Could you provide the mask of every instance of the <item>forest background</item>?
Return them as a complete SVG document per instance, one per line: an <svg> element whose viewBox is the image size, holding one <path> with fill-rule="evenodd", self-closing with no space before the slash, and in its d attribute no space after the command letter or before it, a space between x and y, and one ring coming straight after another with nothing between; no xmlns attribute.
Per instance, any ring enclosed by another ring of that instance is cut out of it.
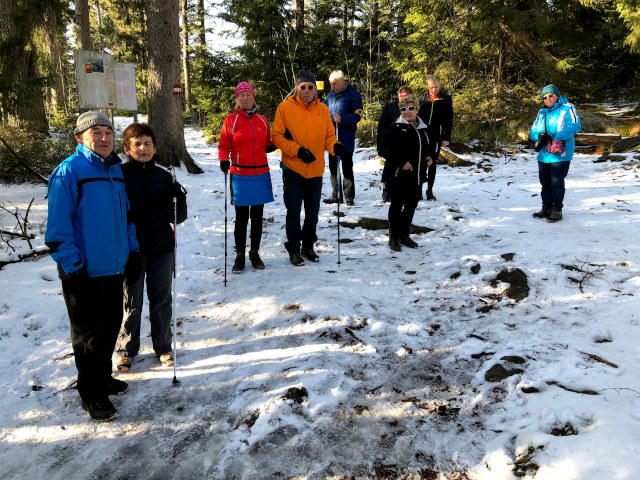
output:
<svg viewBox="0 0 640 480"><path fill-rule="evenodd" d="M401 84L411 85L418 94L424 92L424 76L433 73L441 76L443 88L455 98L455 140L515 141L513 124L532 121L539 104L538 92L543 85L553 83L585 112L586 104L617 100L637 101L640 97L640 0L345 0L339 3L326 0L222 0L215 3L197 0L0 0L0 136L18 155L46 174L70 152L75 144L71 135L78 109L73 56L74 49L111 53L117 61L136 64L138 104L160 139L159 151L161 164L186 165L189 173L201 172L184 148L184 123L197 123L215 140L222 120L233 108L233 87L243 79L255 85L261 112L271 119L277 106L291 91L296 72L305 66L325 82L331 70L341 68L363 96L365 111L359 130L360 146L372 144L379 113ZM15 155L0 146L0 173L10 178ZM171 85L182 83L183 96L172 96ZM226 30L211 31L212 21L224 21Z"/></svg>

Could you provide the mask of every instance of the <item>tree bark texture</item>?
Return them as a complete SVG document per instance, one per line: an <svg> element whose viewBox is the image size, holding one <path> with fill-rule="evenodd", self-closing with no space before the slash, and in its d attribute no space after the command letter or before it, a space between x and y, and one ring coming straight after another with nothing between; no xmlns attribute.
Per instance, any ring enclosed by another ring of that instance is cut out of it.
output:
<svg viewBox="0 0 640 480"><path fill-rule="evenodd" d="M190 83L191 72L189 54L189 31L190 31L187 12L188 6L188 0L180 0L181 6L182 30L182 44L183 52L182 50L183 67L184 89L183 93L184 95L184 101L186 112L191 112L192 109L191 104L191 81Z"/></svg>
<svg viewBox="0 0 640 480"><path fill-rule="evenodd" d="M77 46L79 50L85 50L89 51L93 50L92 42L90 34L90 28L89 11L88 0L74 0L76 29Z"/></svg>
<svg viewBox="0 0 640 480"><path fill-rule="evenodd" d="M167 166L178 166L183 162L190 173L202 173L202 169L195 163L187 151L184 138L182 99L180 95L173 95L173 86L180 84L180 73L181 67L179 29L179 0L147 0L148 62L149 125L154 129L157 141L157 157L160 163Z"/></svg>

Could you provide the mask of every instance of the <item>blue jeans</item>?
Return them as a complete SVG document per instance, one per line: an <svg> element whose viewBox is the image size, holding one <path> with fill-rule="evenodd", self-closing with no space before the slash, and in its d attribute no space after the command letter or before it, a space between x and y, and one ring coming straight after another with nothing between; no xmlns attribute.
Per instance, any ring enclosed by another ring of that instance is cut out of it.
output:
<svg viewBox="0 0 640 480"><path fill-rule="evenodd" d="M541 191L542 209L547 210L562 211L564 195L565 195L565 179L568 173L570 165L570 161L548 163L538 162L539 172L539 180L542 187Z"/></svg>
<svg viewBox="0 0 640 480"><path fill-rule="evenodd" d="M319 211L322 186L322 177L305 178L292 170L287 168L282 170L284 191L283 198L287 210L286 219L286 227L287 241L284 245L289 253L300 253L300 244L308 248L312 247L317 240L316 229ZM305 217L303 227L300 226L302 203L304 203Z"/></svg>

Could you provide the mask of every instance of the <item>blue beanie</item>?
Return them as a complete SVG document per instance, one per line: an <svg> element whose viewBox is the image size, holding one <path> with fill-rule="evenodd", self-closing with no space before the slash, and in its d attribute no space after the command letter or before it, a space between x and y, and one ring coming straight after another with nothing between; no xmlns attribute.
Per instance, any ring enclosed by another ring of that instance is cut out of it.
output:
<svg viewBox="0 0 640 480"><path fill-rule="evenodd" d="M560 91L555 85L551 84L546 86L541 90L540 96L541 100L545 95L551 93L556 95L556 96L560 97Z"/></svg>

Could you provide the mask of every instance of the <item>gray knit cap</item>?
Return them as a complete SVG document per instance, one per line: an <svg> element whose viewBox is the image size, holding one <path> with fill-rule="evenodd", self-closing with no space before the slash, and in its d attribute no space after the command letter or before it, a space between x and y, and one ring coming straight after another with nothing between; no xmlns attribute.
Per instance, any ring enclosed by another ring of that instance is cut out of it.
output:
<svg viewBox="0 0 640 480"><path fill-rule="evenodd" d="M300 83L310 82L315 84L316 82L316 78L314 74L309 71L305 69L299 71L296 75L296 88Z"/></svg>
<svg viewBox="0 0 640 480"><path fill-rule="evenodd" d="M113 126L107 115L102 112L98 111L89 111L81 114L78 118L76 123L76 127L74 131L74 135L82 133L88 129L95 126L105 126L111 128L113 131Z"/></svg>

